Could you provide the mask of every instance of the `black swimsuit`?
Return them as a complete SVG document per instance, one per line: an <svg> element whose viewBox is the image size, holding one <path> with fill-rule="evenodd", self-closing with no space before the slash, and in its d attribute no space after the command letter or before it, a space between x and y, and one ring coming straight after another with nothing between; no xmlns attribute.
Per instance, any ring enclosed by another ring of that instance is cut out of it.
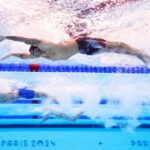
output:
<svg viewBox="0 0 150 150"><path fill-rule="evenodd" d="M83 54L89 55L93 55L101 52L105 50L105 45L106 47L105 40L101 39L93 38L82 37L77 39L76 38L77 45L78 43L79 52Z"/></svg>

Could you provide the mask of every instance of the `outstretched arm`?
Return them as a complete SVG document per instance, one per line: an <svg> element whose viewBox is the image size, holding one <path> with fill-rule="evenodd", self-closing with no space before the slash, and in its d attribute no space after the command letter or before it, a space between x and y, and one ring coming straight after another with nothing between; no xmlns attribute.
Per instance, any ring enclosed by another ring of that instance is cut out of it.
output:
<svg viewBox="0 0 150 150"><path fill-rule="evenodd" d="M35 57L27 53L10 53L6 55L0 59L0 61L4 60L12 56L18 57L22 59L28 59L33 58Z"/></svg>
<svg viewBox="0 0 150 150"><path fill-rule="evenodd" d="M6 39L15 41L22 42L26 44L33 45L31 46L36 46L40 48L42 50L52 49L58 47L59 44L56 44L52 42L49 42L33 38L27 38L19 36L0 36L0 42L1 42Z"/></svg>
<svg viewBox="0 0 150 150"><path fill-rule="evenodd" d="M24 42L26 44L33 45L34 46L38 46L41 42L42 44L42 41L38 39L31 38L27 38L19 36L0 36L0 41L2 41L6 39L20 42Z"/></svg>

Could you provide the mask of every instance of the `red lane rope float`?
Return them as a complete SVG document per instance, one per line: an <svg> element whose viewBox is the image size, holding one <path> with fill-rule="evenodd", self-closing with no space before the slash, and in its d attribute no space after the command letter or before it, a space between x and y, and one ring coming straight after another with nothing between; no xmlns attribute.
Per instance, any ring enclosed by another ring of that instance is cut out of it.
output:
<svg viewBox="0 0 150 150"><path fill-rule="evenodd" d="M31 72L39 72L39 64L31 64L29 65L30 71Z"/></svg>

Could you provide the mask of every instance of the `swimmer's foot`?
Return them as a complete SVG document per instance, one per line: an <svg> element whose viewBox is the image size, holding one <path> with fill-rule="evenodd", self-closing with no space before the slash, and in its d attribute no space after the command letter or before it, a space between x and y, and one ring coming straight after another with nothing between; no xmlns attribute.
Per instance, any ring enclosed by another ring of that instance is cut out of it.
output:
<svg viewBox="0 0 150 150"><path fill-rule="evenodd" d="M5 39L7 38L4 36L0 36L0 42L1 42Z"/></svg>
<svg viewBox="0 0 150 150"><path fill-rule="evenodd" d="M48 120L50 114L48 114L50 113L46 114L40 122L41 123L46 122L44 121Z"/></svg>
<svg viewBox="0 0 150 150"><path fill-rule="evenodd" d="M145 64L150 64L150 56L148 55L138 55L137 57L142 60Z"/></svg>
<svg viewBox="0 0 150 150"><path fill-rule="evenodd" d="M72 116L70 116L70 120L72 121L76 121L83 113L83 111L79 110L75 113L74 112Z"/></svg>
<svg viewBox="0 0 150 150"><path fill-rule="evenodd" d="M2 61L10 57L12 55L9 53L7 54L1 58L0 57L0 61Z"/></svg>

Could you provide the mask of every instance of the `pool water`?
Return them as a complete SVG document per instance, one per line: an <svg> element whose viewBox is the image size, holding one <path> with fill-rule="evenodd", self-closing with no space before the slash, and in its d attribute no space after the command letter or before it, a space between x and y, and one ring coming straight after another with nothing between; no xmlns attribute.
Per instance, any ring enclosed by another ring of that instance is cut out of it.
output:
<svg viewBox="0 0 150 150"><path fill-rule="evenodd" d="M0 72L0 92L6 92L13 88L22 88L27 87L47 94L54 97L59 101L59 105L51 103L50 99L25 99L21 98L13 103L9 104L0 103L0 149L9 150L18 149L39 150L43 149L66 150L97 150L101 149L106 150L110 149L115 150L139 149L146 150L150 149L150 84L149 74L123 74L117 73L113 74L103 73L72 73L18 72ZM92 11L86 15L80 12L92 6L93 7L104 0L96 0L92 1L86 0L42 0L24 1L16 0L12 1L4 0L0 2L0 29L1 27L0 35L18 35L28 37L38 38L52 41L56 43L60 41L69 39L71 35L75 36L84 33L88 33L92 36L101 37L114 41L122 41L136 48L142 49L149 53L150 26L149 22L150 18L150 2L145 0L140 0L133 3L128 3L112 9L108 9L104 11ZM0 63L24 63L28 64L32 63L36 64L67 65L112 66L145 66L142 62L134 57L121 54L111 54L103 54L92 56L87 56L78 54L65 61L59 61L55 62L41 58L30 60L23 60L13 57L3 61ZM77 121L71 121L55 118L55 116L50 116L48 120L42 123L41 122L44 115L56 108L69 115L75 109L84 111ZM29 46L22 43L18 43L10 41L5 41L0 44L1 57L10 51L17 52L27 52Z"/></svg>

